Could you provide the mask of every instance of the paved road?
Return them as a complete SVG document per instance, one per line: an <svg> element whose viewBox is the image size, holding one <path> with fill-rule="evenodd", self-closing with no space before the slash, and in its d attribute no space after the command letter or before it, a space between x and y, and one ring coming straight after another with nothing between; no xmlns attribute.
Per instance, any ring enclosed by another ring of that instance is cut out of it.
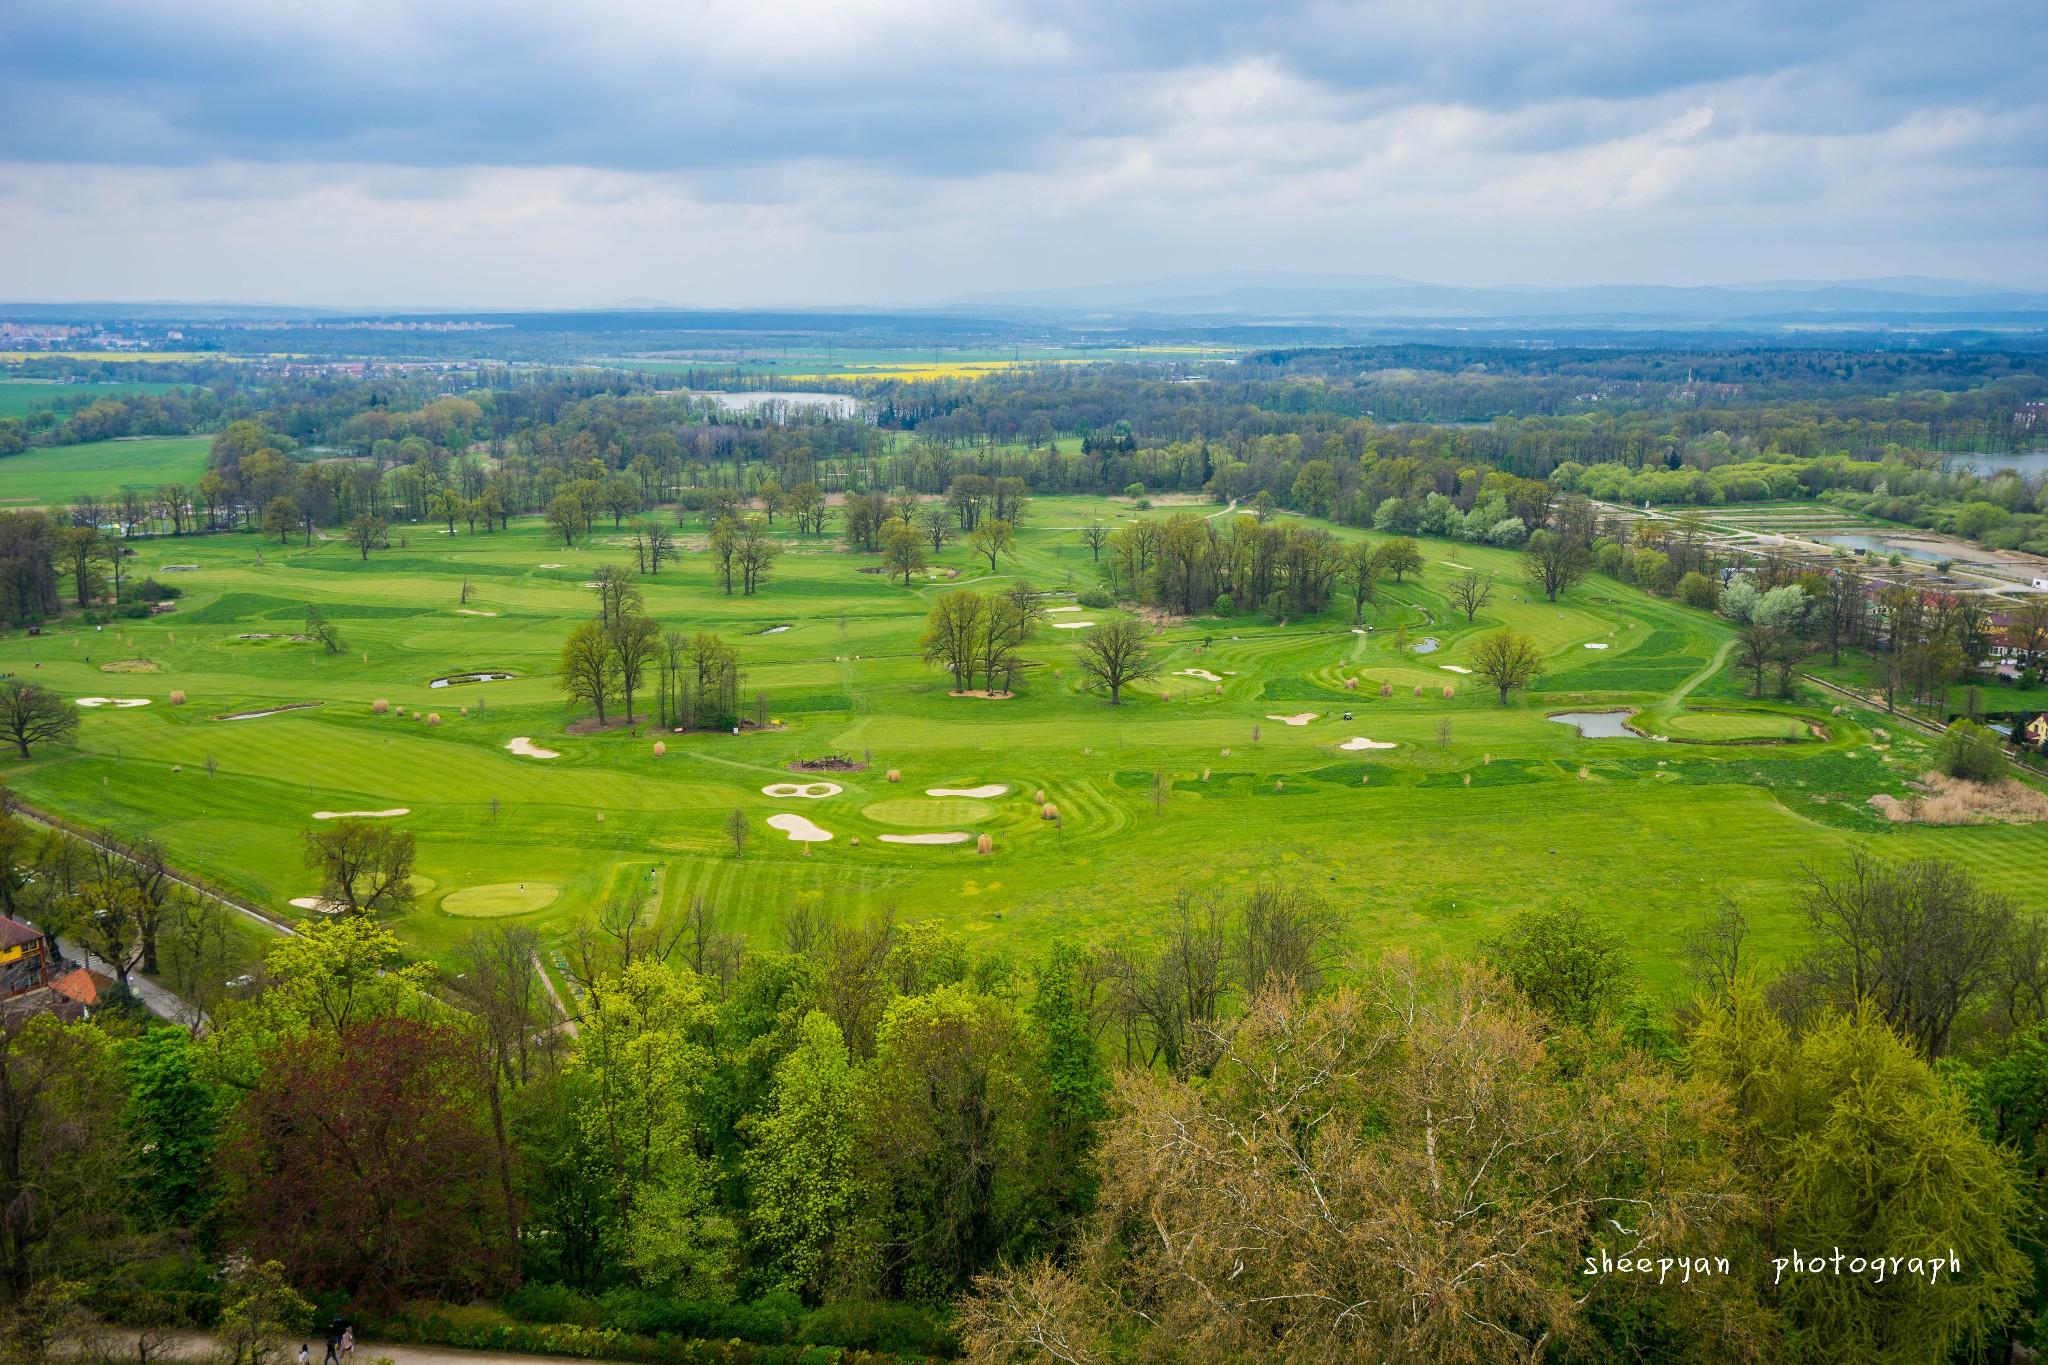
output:
<svg viewBox="0 0 2048 1365"><path fill-rule="evenodd" d="M173 1023L190 1028L197 1021L203 1021L203 1015L167 989L137 973L131 973L129 980L130 988L152 1014ZM58 946L66 957L108 977L117 977L115 970L79 945L59 938Z"/></svg>

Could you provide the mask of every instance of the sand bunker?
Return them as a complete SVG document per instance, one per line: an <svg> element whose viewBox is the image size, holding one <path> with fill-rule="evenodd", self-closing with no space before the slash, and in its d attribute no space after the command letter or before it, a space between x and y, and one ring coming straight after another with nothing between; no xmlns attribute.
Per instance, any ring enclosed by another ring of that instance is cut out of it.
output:
<svg viewBox="0 0 2048 1365"><path fill-rule="evenodd" d="M222 715L215 718L220 720L229 721L264 717L294 710L314 708L324 704L320 702L303 702Z"/></svg>
<svg viewBox="0 0 2048 1365"><path fill-rule="evenodd" d="M917 845L939 845L963 843L975 836L966 832L937 832L904 835L892 834L884 834L877 837L883 842Z"/></svg>
<svg viewBox="0 0 2048 1365"><path fill-rule="evenodd" d="M563 563L543 563L538 566L544 569L552 569L566 567Z"/></svg>
<svg viewBox="0 0 2048 1365"><path fill-rule="evenodd" d="M1586 643L1582 647L1592 650L1605 650L1609 648L1609 645L1605 643Z"/></svg>
<svg viewBox="0 0 2048 1365"><path fill-rule="evenodd" d="M366 811L347 811L341 812L319 811L313 813L312 818L319 820L350 818L386 818L403 816L409 813L409 808L392 808L386 810Z"/></svg>
<svg viewBox="0 0 2048 1365"><path fill-rule="evenodd" d="M1094 626L1097 622L1091 621L1064 621L1052 623L1054 629L1080 629Z"/></svg>
<svg viewBox="0 0 2048 1365"><path fill-rule="evenodd" d="M289 903L293 907L329 915L342 913L347 909L346 902L329 900L321 897L300 897L292 899Z"/></svg>
<svg viewBox="0 0 2048 1365"><path fill-rule="evenodd" d="M150 699L142 698L125 698L83 697L76 700L78 706L88 708L110 707L127 708L146 706L150 704Z"/></svg>
<svg viewBox="0 0 2048 1365"><path fill-rule="evenodd" d="M1046 608L1048 614L1076 612L1083 610L1080 606L1069 605Z"/></svg>
<svg viewBox="0 0 2048 1365"><path fill-rule="evenodd" d="M1304 726L1318 718L1318 713L1310 713L1306 712L1293 715L1270 714L1265 718L1280 721L1289 726Z"/></svg>
<svg viewBox="0 0 2048 1365"><path fill-rule="evenodd" d="M529 737L516 737L508 742L502 747L517 755L545 759L552 759L560 756L559 752L535 746Z"/></svg>
<svg viewBox="0 0 2048 1365"><path fill-rule="evenodd" d="M485 617L494 617L499 614L494 611L464 608L458 608L458 613Z"/></svg>
<svg viewBox="0 0 2048 1365"><path fill-rule="evenodd" d="M926 789L926 795L934 797L961 797L977 799L986 799L1001 796L1009 791L1007 784L985 784L970 788L938 788Z"/></svg>
<svg viewBox="0 0 2048 1365"><path fill-rule="evenodd" d="M1398 746L1395 742L1376 742L1364 737L1356 737L1337 747L1347 751L1392 749Z"/></svg>
<svg viewBox="0 0 2048 1365"><path fill-rule="evenodd" d="M754 633L762 635L782 633L793 628L789 625L776 625Z"/></svg>
<svg viewBox="0 0 2048 1365"><path fill-rule="evenodd" d="M1196 668L1188 668L1176 671L1176 676L1193 676L1210 682L1219 683L1223 681L1221 677L1204 669Z"/></svg>
<svg viewBox="0 0 2048 1365"><path fill-rule="evenodd" d="M783 813L769 816L766 822L769 827L785 831L789 840L801 842L818 842L827 841L835 837L805 817L794 814Z"/></svg>
<svg viewBox="0 0 2048 1365"><path fill-rule="evenodd" d="M1464 675L1469 675L1473 670L1461 666L1445 664L1447 665L1439 665L1440 669Z"/></svg>
<svg viewBox="0 0 2048 1365"><path fill-rule="evenodd" d="M773 783L761 788L762 793L772 798L785 798L823 799L840 794L843 789L839 784L821 781L810 783Z"/></svg>

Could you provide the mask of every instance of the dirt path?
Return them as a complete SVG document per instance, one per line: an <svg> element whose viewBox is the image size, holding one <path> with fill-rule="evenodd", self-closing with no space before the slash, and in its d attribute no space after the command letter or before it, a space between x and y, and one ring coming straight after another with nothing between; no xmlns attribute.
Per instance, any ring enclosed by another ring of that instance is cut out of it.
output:
<svg viewBox="0 0 2048 1365"><path fill-rule="evenodd" d="M436 1346L423 1346L358 1339L351 1365L367 1365L381 1357L389 1359L395 1365L545 1365L550 1361L561 1365L591 1365L587 1358L473 1350ZM170 1358L182 1361L198 1361L210 1357L217 1349L217 1343L209 1335L193 1332L181 1332L173 1335L169 1353ZM308 1340L311 1361L318 1362L322 1359L322 1341L317 1333Z"/></svg>

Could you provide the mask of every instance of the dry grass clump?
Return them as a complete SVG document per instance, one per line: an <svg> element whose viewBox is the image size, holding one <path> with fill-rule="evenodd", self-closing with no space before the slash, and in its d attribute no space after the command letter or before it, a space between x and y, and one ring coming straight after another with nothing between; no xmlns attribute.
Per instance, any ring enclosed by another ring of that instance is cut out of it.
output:
<svg viewBox="0 0 2048 1365"><path fill-rule="evenodd" d="M390 702L386 699L378 699L372 702L373 713L379 715L383 715L388 713L390 709Z"/></svg>
<svg viewBox="0 0 2048 1365"><path fill-rule="evenodd" d="M1393 694L1393 690L1391 682L1384 682L1380 685L1379 694L1382 698L1390 698Z"/></svg>
<svg viewBox="0 0 2048 1365"><path fill-rule="evenodd" d="M1449 700L1455 698L1455 687L1451 685L1444 685L1441 690L1442 699Z"/></svg>
<svg viewBox="0 0 2048 1365"><path fill-rule="evenodd" d="M169 704L174 705L181 705L185 704L186 698L185 693L181 690L174 689L169 693L168 700Z"/></svg>
<svg viewBox="0 0 2048 1365"><path fill-rule="evenodd" d="M983 834L978 837L976 849L977 853L985 855L994 853L994 846L992 838L989 834Z"/></svg>
<svg viewBox="0 0 2048 1365"><path fill-rule="evenodd" d="M438 726L441 722L441 716L437 713L429 713L427 717L427 721L429 725Z"/></svg>
<svg viewBox="0 0 2048 1365"><path fill-rule="evenodd" d="M901 779L899 770L891 769L886 773L886 781L890 783L898 783Z"/></svg>
<svg viewBox="0 0 2048 1365"><path fill-rule="evenodd" d="M657 758L665 757L666 752L665 741L656 740L652 747L653 756Z"/></svg>
<svg viewBox="0 0 2048 1365"><path fill-rule="evenodd" d="M850 837L849 842L851 846L858 847L860 844L860 839L858 835L854 835Z"/></svg>
<svg viewBox="0 0 2048 1365"><path fill-rule="evenodd" d="M1424 696L1424 687L1418 684L1414 686L1413 695L1418 698Z"/></svg>
<svg viewBox="0 0 2048 1365"><path fill-rule="evenodd" d="M1038 789L1034 795L1034 802L1043 806L1048 800L1047 794L1044 789Z"/></svg>
<svg viewBox="0 0 2048 1365"><path fill-rule="evenodd" d="M2048 795L2011 777L1991 783L1976 783L1931 770L1916 786L1921 793L1902 799L1884 793L1871 797L1869 803L1881 810L1890 822L1944 825L1971 825L1991 823L2021 824L2048 821Z"/></svg>
<svg viewBox="0 0 2048 1365"><path fill-rule="evenodd" d="M1046 802L1041 805L1040 813L1042 819L1051 821L1059 819L1059 813L1057 807L1054 803Z"/></svg>
<svg viewBox="0 0 2048 1365"><path fill-rule="evenodd" d="M1356 678L1346 678L1344 681L1344 686L1347 691L1356 691L1358 683Z"/></svg>

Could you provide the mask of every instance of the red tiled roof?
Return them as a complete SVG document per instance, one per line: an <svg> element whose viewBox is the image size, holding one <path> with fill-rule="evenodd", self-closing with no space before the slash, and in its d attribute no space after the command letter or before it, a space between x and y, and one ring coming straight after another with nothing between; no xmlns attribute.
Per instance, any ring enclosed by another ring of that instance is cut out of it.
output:
<svg viewBox="0 0 2048 1365"><path fill-rule="evenodd" d="M78 968L51 983L51 989L66 998L84 1005L98 1004L104 986L112 985L112 980L83 968Z"/></svg>

